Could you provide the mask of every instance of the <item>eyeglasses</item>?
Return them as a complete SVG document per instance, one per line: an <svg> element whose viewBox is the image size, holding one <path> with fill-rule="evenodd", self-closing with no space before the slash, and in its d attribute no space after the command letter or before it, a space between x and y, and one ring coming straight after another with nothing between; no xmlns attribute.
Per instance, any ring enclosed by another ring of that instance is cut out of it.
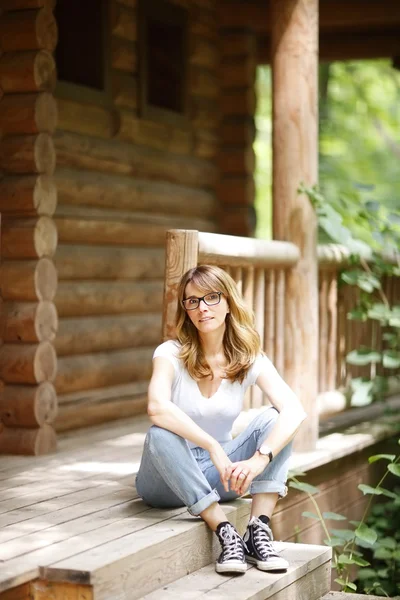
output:
<svg viewBox="0 0 400 600"><path fill-rule="evenodd" d="M221 297L222 292L211 292L200 298L195 297L191 297L187 299L182 300L182 304L184 308L188 311L197 309L199 306L202 300L207 306L211 306L216 305L220 303Z"/></svg>

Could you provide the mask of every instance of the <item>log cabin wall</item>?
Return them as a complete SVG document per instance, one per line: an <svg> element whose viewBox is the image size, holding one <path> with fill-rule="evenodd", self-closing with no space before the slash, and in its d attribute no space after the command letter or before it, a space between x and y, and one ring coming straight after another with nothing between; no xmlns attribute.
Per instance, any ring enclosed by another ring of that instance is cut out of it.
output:
<svg viewBox="0 0 400 600"><path fill-rule="evenodd" d="M165 231L173 227L216 231L216 201L214 191L217 172L214 162L217 147L218 103L218 64L216 0L182 0L174 2L188 10L188 120L183 126L141 115L139 101L138 5L135 0L109 0L108 36L110 49L108 56L112 97L108 104L86 102L83 96L67 98L56 90L59 119L54 138L57 160L55 179L59 200L54 216L59 240L55 261L59 282L55 301L59 316L59 327L55 342L58 358L58 370L55 382L59 405L56 429L64 430L144 412L153 349L160 341L164 262Z"/></svg>
<svg viewBox="0 0 400 600"><path fill-rule="evenodd" d="M222 83L221 98L221 110L220 149L219 156L220 178L217 190L218 199L220 203L220 228L222 233L243 236L254 236L256 221L254 206L255 192L254 179L255 157L253 146L255 135L255 126L254 117L256 105L255 86L257 59L257 40L254 32L248 29L226 28L222 26L220 30L221 40L221 55L220 78Z"/></svg>
<svg viewBox="0 0 400 600"><path fill-rule="evenodd" d="M55 82L55 65L52 53L57 41L57 29L52 9L52 3L46 0L2 0L0 19L0 128L1 132L0 179L0 210L2 214L1 279L2 314L1 321L0 376L4 387L0 400L0 453L15 453L38 454L54 450L56 443L56 436L52 425L57 411L56 393L52 382L56 373L56 355L53 344L57 328L57 313L53 301L56 293L57 275L53 260L57 242L57 232L53 217L56 204L56 189L54 181L55 153L52 136L56 126L57 114L56 105L52 92Z"/></svg>

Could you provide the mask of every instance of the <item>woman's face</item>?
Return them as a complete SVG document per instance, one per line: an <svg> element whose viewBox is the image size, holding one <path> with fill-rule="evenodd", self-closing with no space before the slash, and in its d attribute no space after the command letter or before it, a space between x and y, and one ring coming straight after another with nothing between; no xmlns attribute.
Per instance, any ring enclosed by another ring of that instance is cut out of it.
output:
<svg viewBox="0 0 400 600"><path fill-rule="evenodd" d="M224 295L221 295L221 299L219 303L211 306L209 306L202 300L197 308L193 310L186 311L188 316L200 333L205 334L216 331L221 328L225 328L225 322L226 316L229 311L228 303ZM217 291L212 289L211 289L204 292L191 282L186 285L184 299L192 298L200 298L209 293Z"/></svg>

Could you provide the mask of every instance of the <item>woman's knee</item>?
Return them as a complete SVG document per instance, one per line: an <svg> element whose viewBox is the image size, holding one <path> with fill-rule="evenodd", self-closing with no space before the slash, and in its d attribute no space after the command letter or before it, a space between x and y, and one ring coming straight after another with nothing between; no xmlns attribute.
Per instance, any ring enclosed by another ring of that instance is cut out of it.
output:
<svg viewBox="0 0 400 600"><path fill-rule="evenodd" d="M178 442L183 439L176 434L168 430L155 425L152 425L148 431L146 436L145 443L151 449L162 450L165 452L170 445L174 443Z"/></svg>

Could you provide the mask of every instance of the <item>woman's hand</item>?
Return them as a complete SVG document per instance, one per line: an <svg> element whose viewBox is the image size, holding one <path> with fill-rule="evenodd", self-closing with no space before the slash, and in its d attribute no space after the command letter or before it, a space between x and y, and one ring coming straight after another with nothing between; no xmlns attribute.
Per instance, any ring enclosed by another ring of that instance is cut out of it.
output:
<svg viewBox="0 0 400 600"><path fill-rule="evenodd" d="M240 495L243 495L249 488L254 478L263 472L268 463L264 456L257 453L250 459L232 463L226 474L230 484L231 489Z"/></svg>
<svg viewBox="0 0 400 600"><path fill-rule="evenodd" d="M229 492L229 478L231 470L232 463L220 444L217 442L210 448L209 452L211 460L218 471L219 472L221 481L224 487L225 491Z"/></svg>

